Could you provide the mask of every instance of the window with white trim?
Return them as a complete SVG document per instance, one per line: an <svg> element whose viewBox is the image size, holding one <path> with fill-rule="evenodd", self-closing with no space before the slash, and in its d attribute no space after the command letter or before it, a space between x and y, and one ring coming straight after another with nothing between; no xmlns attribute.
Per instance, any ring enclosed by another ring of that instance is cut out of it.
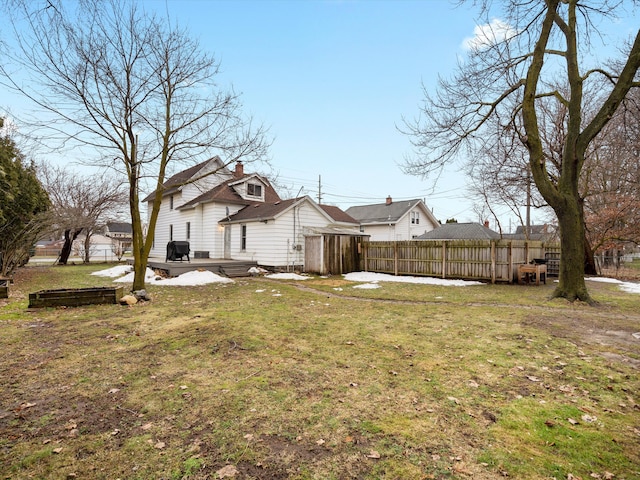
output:
<svg viewBox="0 0 640 480"><path fill-rule="evenodd" d="M411 224L416 225L418 225L420 222L420 214L418 211L415 211L411 212Z"/></svg>
<svg viewBox="0 0 640 480"><path fill-rule="evenodd" d="M258 184L251 183L247 183L247 195L257 197L261 197L262 195L262 186Z"/></svg>
<svg viewBox="0 0 640 480"><path fill-rule="evenodd" d="M247 239L247 226L245 225L241 225L241 249L242 251L246 251Z"/></svg>

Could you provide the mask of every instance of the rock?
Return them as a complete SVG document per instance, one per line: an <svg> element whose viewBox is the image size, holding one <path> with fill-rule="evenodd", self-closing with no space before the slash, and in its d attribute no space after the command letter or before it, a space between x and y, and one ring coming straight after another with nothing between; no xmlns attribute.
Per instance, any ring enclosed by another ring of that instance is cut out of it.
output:
<svg viewBox="0 0 640 480"><path fill-rule="evenodd" d="M136 297L138 301L142 300L143 301L150 301L151 299L150 294L149 296L148 292L145 289L134 291L131 293Z"/></svg>
<svg viewBox="0 0 640 480"><path fill-rule="evenodd" d="M124 295L119 301L121 305L135 305L138 301L138 299L133 295Z"/></svg>

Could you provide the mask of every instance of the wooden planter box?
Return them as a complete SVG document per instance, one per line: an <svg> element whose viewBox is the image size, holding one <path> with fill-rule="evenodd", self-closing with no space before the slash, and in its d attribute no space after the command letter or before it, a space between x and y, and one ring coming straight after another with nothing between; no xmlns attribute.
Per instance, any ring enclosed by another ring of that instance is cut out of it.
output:
<svg viewBox="0 0 640 480"><path fill-rule="evenodd" d="M116 287L94 287L74 289L66 289L44 290L29 294L29 308L40 307L77 306L95 304L117 304L123 295L123 286Z"/></svg>

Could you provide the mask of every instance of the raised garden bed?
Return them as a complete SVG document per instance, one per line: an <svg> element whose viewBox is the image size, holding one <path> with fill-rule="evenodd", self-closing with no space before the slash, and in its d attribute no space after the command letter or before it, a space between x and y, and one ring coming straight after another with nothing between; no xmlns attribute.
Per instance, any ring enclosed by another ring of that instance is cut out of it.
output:
<svg viewBox="0 0 640 480"><path fill-rule="evenodd" d="M42 307L77 306L95 304L117 304L123 295L123 286L116 287L93 287L73 289L65 289L43 290L29 294L29 308Z"/></svg>

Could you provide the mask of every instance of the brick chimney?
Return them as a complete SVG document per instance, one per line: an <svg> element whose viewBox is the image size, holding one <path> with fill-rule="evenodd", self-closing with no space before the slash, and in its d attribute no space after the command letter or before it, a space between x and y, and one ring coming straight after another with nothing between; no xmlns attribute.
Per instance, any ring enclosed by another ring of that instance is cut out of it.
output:
<svg viewBox="0 0 640 480"><path fill-rule="evenodd" d="M391 205L392 203L392 197L390 196L389 195L386 199L386 205Z"/></svg>
<svg viewBox="0 0 640 480"><path fill-rule="evenodd" d="M241 161L237 161L236 165L235 166L235 171L234 176L237 178L242 178L244 175L244 171L243 164Z"/></svg>
<svg viewBox="0 0 640 480"><path fill-rule="evenodd" d="M484 223L484 227L489 228L489 220L485 220Z"/></svg>

